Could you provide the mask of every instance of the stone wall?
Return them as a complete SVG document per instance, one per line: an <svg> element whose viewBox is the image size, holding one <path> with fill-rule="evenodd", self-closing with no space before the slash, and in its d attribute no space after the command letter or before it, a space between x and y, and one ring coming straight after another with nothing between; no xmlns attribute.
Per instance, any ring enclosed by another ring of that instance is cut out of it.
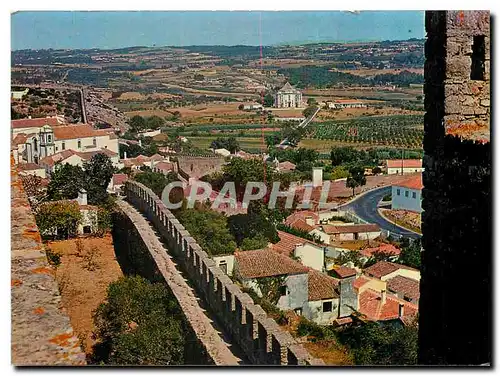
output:
<svg viewBox="0 0 500 376"><path fill-rule="evenodd" d="M322 361L311 357L302 345L298 344L288 332L282 330L275 321L267 317L266 313L259 305L255 305L249 295L244 293L217 267L212 259L201 248L163 203L152 191L141 184L133 181L128 181L125 186L125 191L129 202L141 212L145 214L165 241L180 267L186 272L190 280L216 316L225 330L239 346L252 364L297 365L324 365Z"/></svg>
<svg viewBox="0 0 500 376"><path fill-rule="evenodd" d="M419 310L419 363L434 365L440 364L475 365L491 362L492 327L491 322L491 268L492 204L489 89L490 84L489 59L489 12L477 11L428 11L425 18L427 35L425 47L425 76L424 159L422 215L422 259ZM471 79L472 60L471 51L475 36L484 36L485 44L484 76L482 80Z"/></svg>
<svg viewBox="0 0 500 376"><path fill-rule="evenodd" d="M73 330L70 319L63 309L57 283L54 277L54 269L48 264L41 237L12 156L11 158L11 338L11 363L16 366L51 366L62 365L67 366L86 365L86 358L80 347L80 342Z"/></svg>

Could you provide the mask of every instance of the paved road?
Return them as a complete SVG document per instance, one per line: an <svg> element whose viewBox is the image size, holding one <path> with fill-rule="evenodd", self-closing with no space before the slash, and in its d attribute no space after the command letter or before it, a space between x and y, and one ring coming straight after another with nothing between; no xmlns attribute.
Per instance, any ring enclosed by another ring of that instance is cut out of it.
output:
<svg viewBox="0 0 500 376"><path fill-rule="evenodd" d="M414 238L419 238L420 235L404 229L389 222L378 213L377 205L384 196L391 193L391 186L388 186L373 190L363 195L346 205L340 208L344 210L349 210L355 213L360 218L370 223L374 223L380 226L380 228L406 237Z"/></svg>

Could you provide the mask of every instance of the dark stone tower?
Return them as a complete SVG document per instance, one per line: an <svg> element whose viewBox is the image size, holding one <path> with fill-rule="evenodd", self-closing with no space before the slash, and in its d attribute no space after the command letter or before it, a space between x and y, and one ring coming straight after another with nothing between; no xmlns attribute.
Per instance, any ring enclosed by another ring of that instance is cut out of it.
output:
<svg viewBox="0 0 500 376"><path fill-rule="evenodd" d="M427 40L425 46L425 116L423 192L422 241L424 250L422 256L419 338L419 363L424 364L476 365L491 362L492 327L491 322L492 215L490 121L490 15L488 11L427 11L425 18Z"/></svg>

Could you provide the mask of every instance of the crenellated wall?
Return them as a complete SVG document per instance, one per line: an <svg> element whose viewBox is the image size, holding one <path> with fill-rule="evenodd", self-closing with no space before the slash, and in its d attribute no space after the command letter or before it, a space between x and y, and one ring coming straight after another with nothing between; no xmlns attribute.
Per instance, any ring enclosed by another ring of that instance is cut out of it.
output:
<svg viewBox="0 0 500 376"><path fill-rule="evenodd" d="M212 259L201 248L164 204L150 189L139 183L129 180L124 187L128 201L148 218L165 241L180 267L188 274L190 280L208 305L226 331L239 346L252 364L295 365L324 365L322 360L313 358L302 345L299 345L289 333L281 329L275 321L268 317L264 310L236 285L217 267Z"/></svg>

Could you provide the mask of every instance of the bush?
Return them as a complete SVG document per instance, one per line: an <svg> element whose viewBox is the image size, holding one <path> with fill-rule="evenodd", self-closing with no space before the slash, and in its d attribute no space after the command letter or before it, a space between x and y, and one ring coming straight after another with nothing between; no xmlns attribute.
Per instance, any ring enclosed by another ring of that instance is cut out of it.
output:
<svg viewBox="0 0 500 376"><path fill-rule="evenodd" d="M60 254L58 253L53 252L49 247L48 249L47 247L46 252L47 259L50 265L56 266L56 267L60 265Z"/></svg>

